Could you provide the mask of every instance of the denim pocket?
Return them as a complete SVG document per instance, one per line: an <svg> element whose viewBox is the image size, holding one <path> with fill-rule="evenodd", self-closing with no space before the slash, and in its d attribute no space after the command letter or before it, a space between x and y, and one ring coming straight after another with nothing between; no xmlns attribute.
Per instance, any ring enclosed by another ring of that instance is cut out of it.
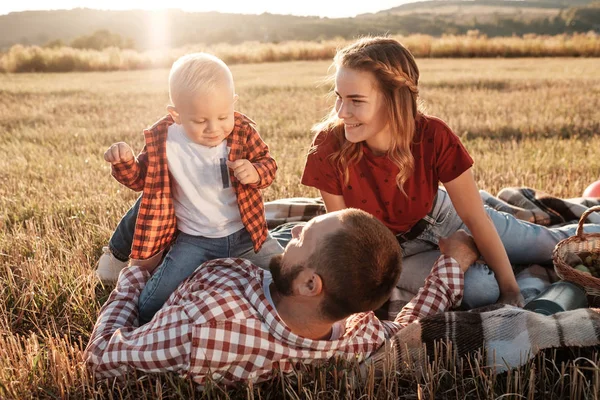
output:
<svg viewBox="0 0 600 400"><path fill-rule="evenodd" d="M438 212L434 217L434 221L423 233L419 238L428 241L435 243L437 245L440 237L447 237L459 229L462 223L451 202L447 199Z"/></svg>
<svg viewBox="0 0 600 400"><path fill-rule="evenodd" d="M454 211L453 207L449 207L443 209L439 212L437 216L434 217L434 225L438 226L443 225L449 220L451 215Z"/></svg>
<svg viewBox="0 0 600 400"><path fill-rule="evenodd" d="M452 216L457 214L449 196L446 191L439 189L436 203L434 207L433 217L434 221L433 224L437 226L444 225L452 221Z"/></svg>

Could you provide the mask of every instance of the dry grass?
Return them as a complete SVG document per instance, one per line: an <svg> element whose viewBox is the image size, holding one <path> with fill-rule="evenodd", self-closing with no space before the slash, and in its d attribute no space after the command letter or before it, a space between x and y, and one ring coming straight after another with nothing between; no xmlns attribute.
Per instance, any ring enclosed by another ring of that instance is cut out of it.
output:
<svg viewBox="0 0 600 400"><path fill-rule="evenodd" d="M0 72L57 72L134 70L160 68L167 68L181 55L196 51L205 51L215 54L229 64L275 62L306 60L330 60L338 48L350 42L341 39L316 42L298 42L266 43L248 42L237 45L221 44L211 46L199 45L161 51L156 50L143 52L113 48L109 48L102 51L74 49L69 47L55 48L15 45L4 54L0 54ZM600 57L600 37L597 33L549 36L527 35L523 37L502 37L488 38L473 31L467 35L461 36L448 35L437 38L427 35L394 36L403 43L418 57L442 58L449 57Z"/></svg>
<svg viewBox="0 0 600 400"><path fill-rule="evenodd" d="M139 149L142 144L141 130L165 112L167 69L133 72L0 75L0 298L0 398L186 398L190 397L281 398L283 389L288 398L385 398L391 394L400 398L494 398L594 398L600 386L599 353L582 353L587 358L563 366L551 352L506 375L494 376L474 359L461 370L459 361L436 362L426 371L405 370L396 375L354 386L351 373L336 374L334 368L300 372L293 377L278 377L270 382L227 392L213 385L204 394L196 393L189 382L170 376L132 376L124 383L94 382L84 369L80 358L100 307L111 289L101 287L93 277L94 264L121 215L136 197L111 179L101 154L111 143L123 139ZM528 185L562 197L574 197L600 176L600 74L594 59L437 60L419 59L422 76L422 95L427 111L446 120L455 129L476 161L475 174L480 187L494 193L506 186ZM238 109L255 119L280 166L276 182L265 192L266 200L296 196L315 196L317 192L299 186L304 154L311 139L310 126L325 114L327 86L316 84L327 72L328 62L299 62L232 66L240 99Z"/></svg>

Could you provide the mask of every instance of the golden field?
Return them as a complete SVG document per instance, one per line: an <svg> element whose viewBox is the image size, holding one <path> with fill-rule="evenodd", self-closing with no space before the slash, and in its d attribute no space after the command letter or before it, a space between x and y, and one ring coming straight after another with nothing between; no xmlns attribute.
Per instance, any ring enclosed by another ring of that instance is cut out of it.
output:
<svg viewBox="0 0 600 400"><path fill-rule="evenodd" d="M166 82L168 69L58 74L0 74L0 298L0 398L181 398L196 397L277 398L283 388L289 398L386 398L388 393L372 383L357 388L341 387L329 371L321 371L303 378L309 388L299 389L287 378L228 392L215 386L202 393L195 392L188 382L168 376L147 376L140 374L124 383L94 382L83 367L81 356L97 315L111 288L102 286L94 279L94 266L115 225L137 195L113 180L101 155L115 141L126 141L139 150L144 142L140 131L163 115L168 101ZM495 194L506 186L529 186L563 197L578 197L589 183L600 178L600 72L597 58L520 58L516 59L418 59L421 70L421 96L425 112L443 118L461 138L475 160L474 173L480 188ZM310 127L324 116L331 102L326 96L330 84L323 82L330 63L323 61L233 65L232 69L240 98L237 109L254 119L280 165L276 182L265 191L265 200L318 194L299 185L304 156L311 141ZM486 370L475 368L467 372L448 371L438 364L424 375L398 375L394 388L401 398L429 398L435 395L452 398L493 398L513 392L532 398L592 398L600 389L600 361L596 352L594 370L565 365L545 369L539 358L517 371L492 378Z"/></svg>
<svg viewBox="0 0 600 400"><path fill-rule="evenodd" d="M184 47L158 50L139 51L112 47L101 50L77 49L69 47L47 47L14 45L7 51L0 54L0 72L54 72L131 70L167 68L180 56L192 52L204 51L216 55L229 64L301 61L331 60L337 48L347 45L353 40L338 39L333 40L311 41L285 41L278 43L245 42L240 44L189 45ZM536 57L600 57L600 35L592 31L588 33L562 34L552 36L546 35L527 34L523 36L501 37L488 37L475 30L471 30L465 35L445 35L438 37L421 34L416 34L405 36L391 35L405 45L416 57L439 58L453 57L457 58Z"/></svg>

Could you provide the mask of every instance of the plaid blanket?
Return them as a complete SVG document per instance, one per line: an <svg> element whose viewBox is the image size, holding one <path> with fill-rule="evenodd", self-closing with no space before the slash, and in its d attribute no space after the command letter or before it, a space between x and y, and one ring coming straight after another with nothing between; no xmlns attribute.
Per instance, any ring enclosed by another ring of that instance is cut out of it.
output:
<svg viewBox="0 0 600 400"><path fill-rule="evenodd" d="M288 198L267 202L265 204L265 211L268 228L273 229L286 223L301 222L305 222L316 216L324 214L326 211L325 206L321 198Z"/></svg>
<svg viewBox="0 0 600 400"><path fill-rule="evenodd" d="M523 188L506 188L500 191L497 198L484 191L479 192L485 204L495 209L512 214L519 219L545 226L560 226L566 224L578 222L581 215L590 207L600 205L600 198L578 198L562 199L534 189L522 187ZM591 213L586 222L595 223L600 223L600 213Z"/></svg>
<svg viewBox="0 0 600 400"><path fill-rule="evenodd" d="M382 349L369 360L378 368L383 368L386 362L404 363L410 358L421 362L431 355L437 341L451 341L457 356L464 356L479 351L486 357L487 366L495 368L499 372L506 370L508 365L514 367L521 365L543 348L574 346L600 346L600 309L588 309L576 310L549 316L545 316L510 306L495 305L487 308L463 312L449 312L429 317L402 330L385 346L391 348L392 360L385 360L386 348ZM505 188L495 197L484 191L479 191L485 204L497 210L512 214L519 219L547 226L559 226L570 223L576 223L586 208L600 204L600 199L571 198L561 199L531 188ZM283 224L306 221L325 212L324 204L320 198L289 198L266 203L265 208L269 228L273 229ZM553 270L537 265L530 265L516 271L516 277L525 300L530 300L558 279ZM414 294L395 288L387 305L387 310L380 310L379 315L395 316L401 308ZM591 213L587 222L600 223L600 213Z"/></svg>
<svg viewBox="0 0 600 400"><path fill-rule="evenodd" d="M546 226L558 226L570 223L576 223L584 211L591 206L600 205L600 198L578 198L562 199L531 188L521 187L523 188L506 188L500 191L496 198L487 192L480 191L483 203L495 209L512 214L519 219ZM289 222L307 221L314 217L325 213L325 207L322 199L297 197L275 200L265 204L266 218L270 229ZM595 223L600 223L600 213L592 213L588 218L588 222Z"/></svg>
<svg viewBox="0 0 600 400"><path fill-rule="evenodd" d="M406 365L421 366L429 360L451 357L461 358L478 354L485 364L479 367L492 368L497 373L503 372L523 364L541 350L562 347L584 347L600 345L600 309L581 309L559 313L548 316L505 305L495 305L484 309L465 311L446 312L425 318L408 326L400 331L371 357L363 367L364 372L370 363L375 367L376 372L390 371L394 368L402 368ZM451 347L444 348L439 345L451 343Z"/></svg>

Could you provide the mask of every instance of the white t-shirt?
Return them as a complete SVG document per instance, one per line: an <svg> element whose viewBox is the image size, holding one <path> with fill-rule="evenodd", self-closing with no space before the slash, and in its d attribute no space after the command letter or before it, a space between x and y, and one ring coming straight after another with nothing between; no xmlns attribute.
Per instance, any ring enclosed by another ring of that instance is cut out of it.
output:
<svg viewBox="0 0 600 400"><path fill-rule="evenodd" d="M230 182L228 168L225 163L228 156L227 141L223 140L220 144L214 147L207 147L192 142L186 135L182 126L178 124L171 124L168 129L166 145L168 167L171 177L171 188L173 192L174 207L178 230L191 235L214 238L225 237L243 228L235 192Z"/></svg>
<svg viewBox="0 0 600 400"><path fill-rule="evenodd" d="M270 291L270 286L273 281L272 276L270 272L266 272L263 277L263 291L270 305L276 310ZM338 340L342 336L345 331L345 320L341 320L336 322L332 327L332 331L329 340Z"/></svg>

